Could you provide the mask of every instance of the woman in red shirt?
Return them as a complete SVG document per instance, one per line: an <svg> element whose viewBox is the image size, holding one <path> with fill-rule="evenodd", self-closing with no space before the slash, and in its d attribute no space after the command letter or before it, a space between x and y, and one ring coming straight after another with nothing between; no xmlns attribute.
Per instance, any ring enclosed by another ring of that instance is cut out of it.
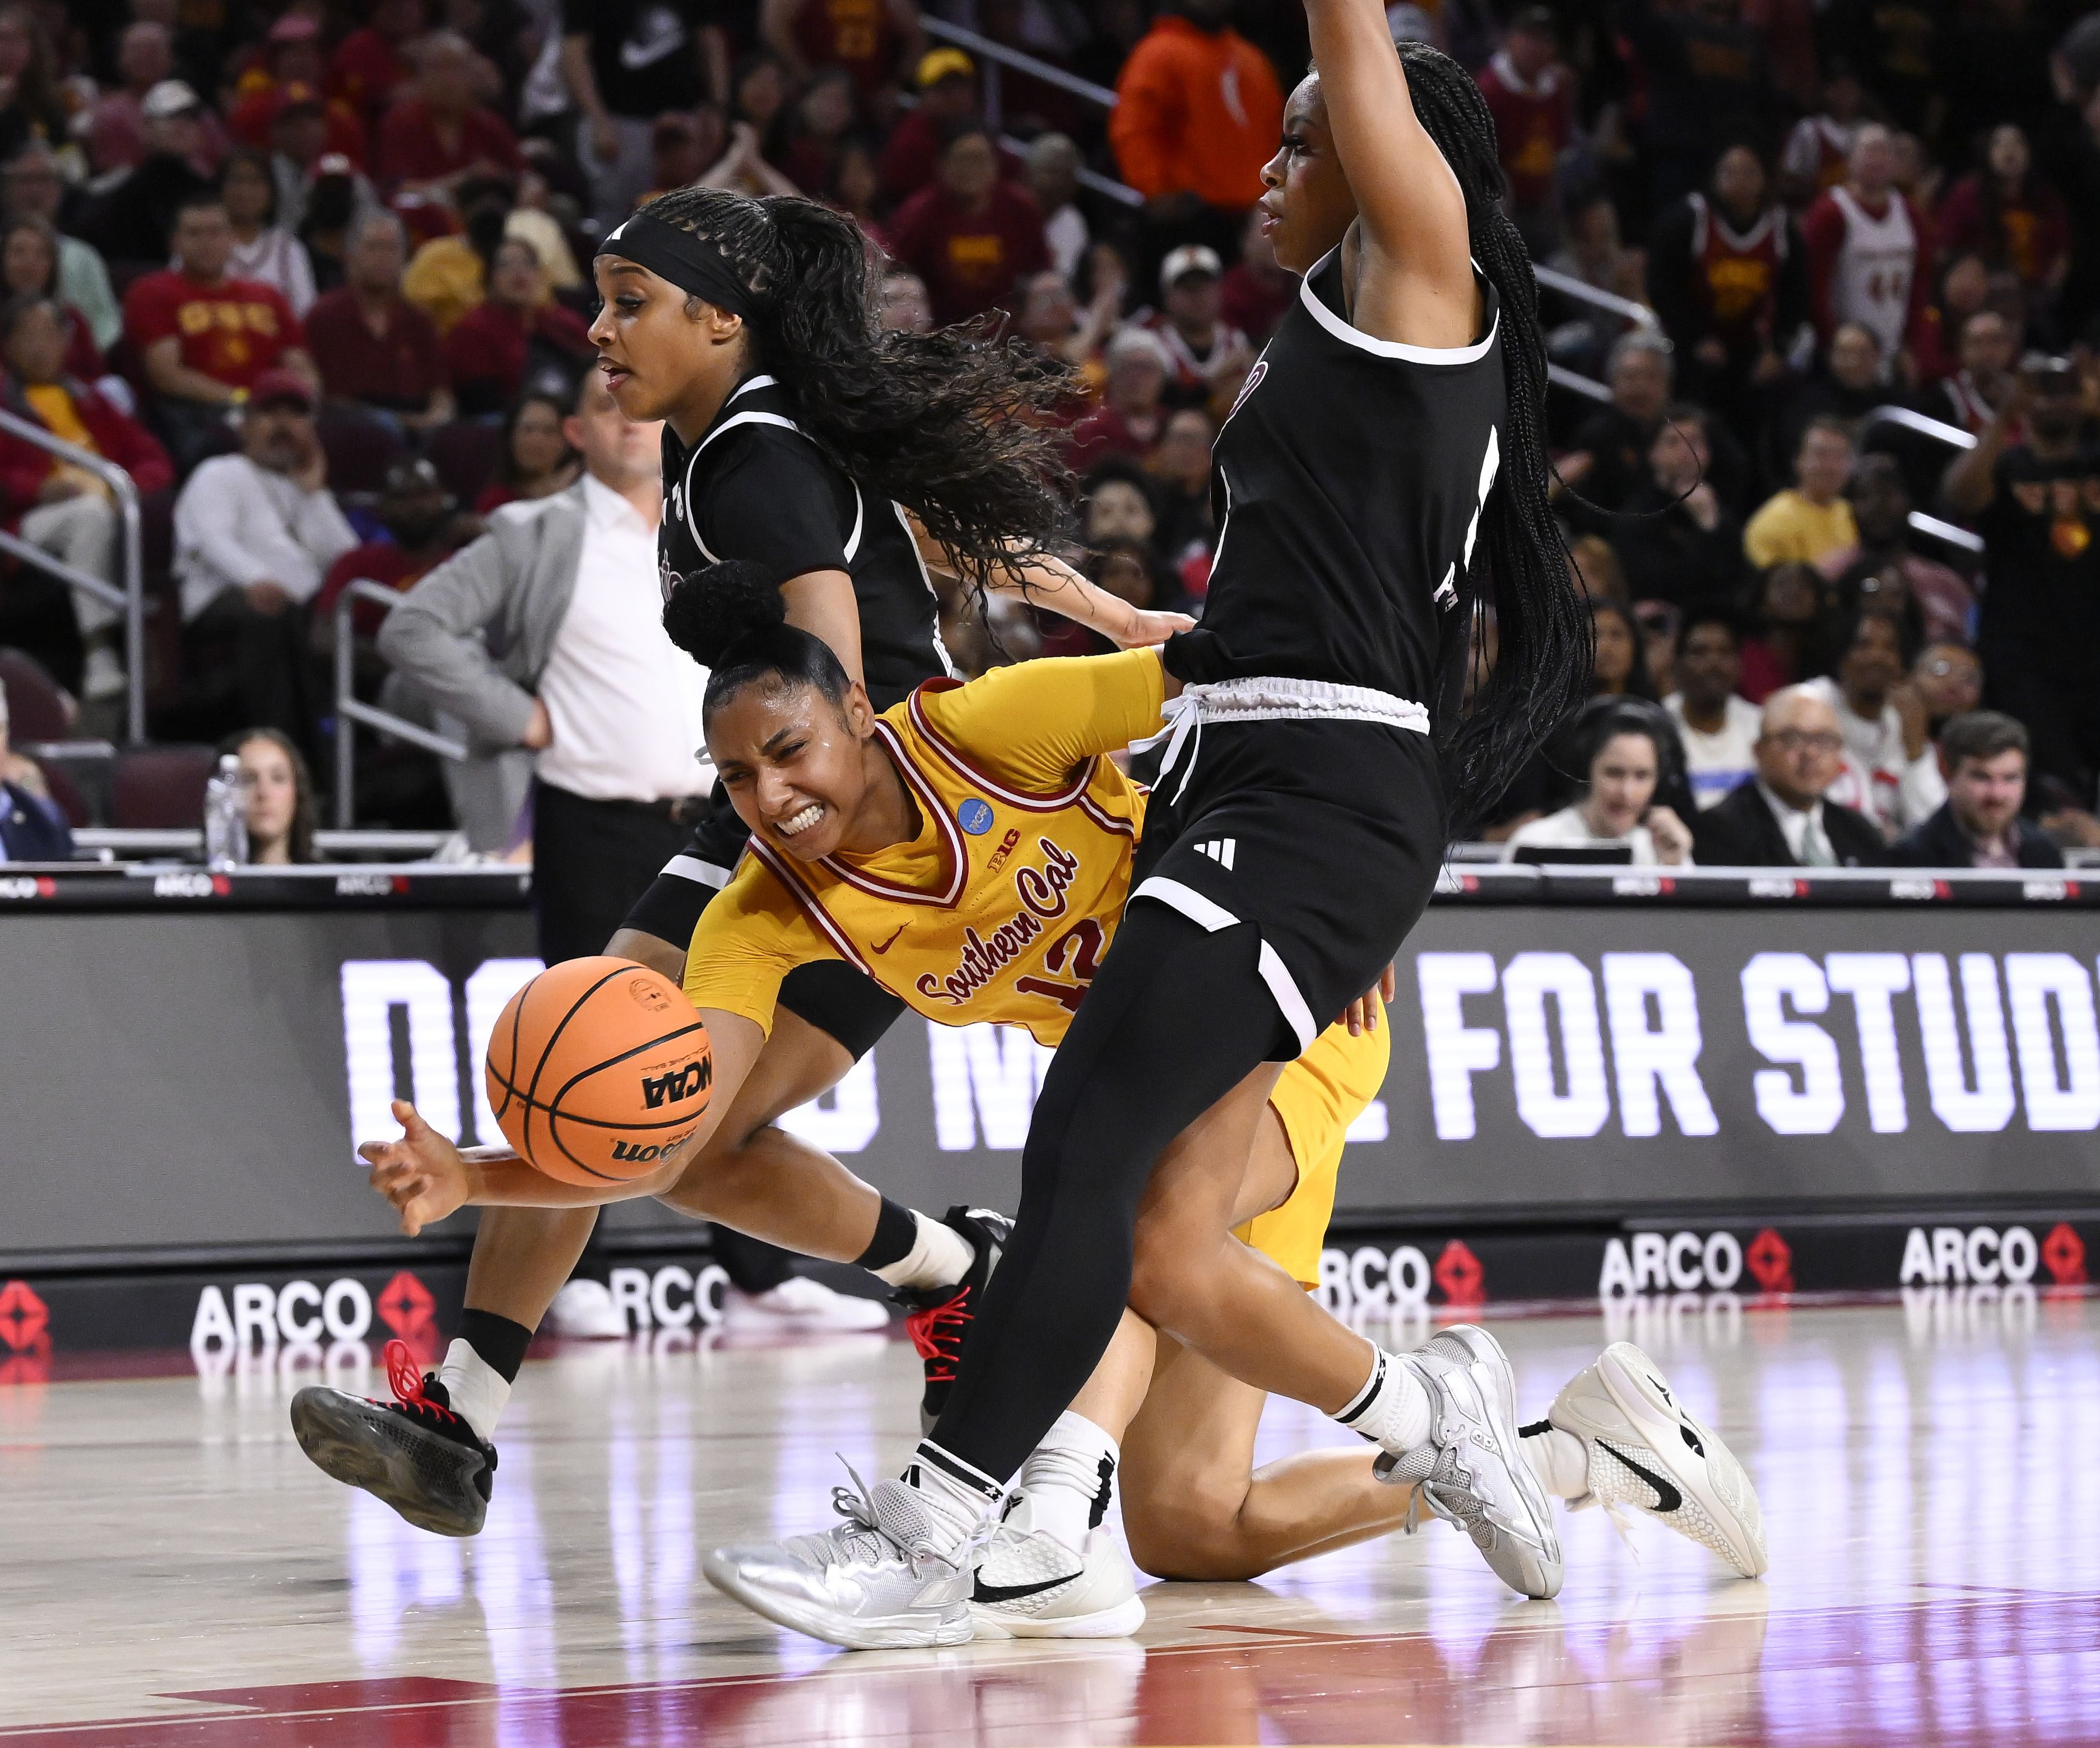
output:
<svg viewBox="0 0 2100 1748"><path fill-rule="evenodd" d="M541 264L532 245L519 239L505 238L492 257L486 297L454 326L446 340L447 364L461 414L472 416L497 412L515 395L536 354L571 375L593 351L585 323L575 313L549 300Z"/></svg>
<svg viewBox="0 0 2100 1748"><path fill-rule="evenodd" d="M1951 190L1935 215L1937 241L1943 260L1973 251L1991 266L2010 268L2032 290L2059 283L2067 264L2070 234L2067 210L2058 193L2033 174L2031 148L2022 128L2008 121L1992 130L1984 170L1964 178Z"/></svg>

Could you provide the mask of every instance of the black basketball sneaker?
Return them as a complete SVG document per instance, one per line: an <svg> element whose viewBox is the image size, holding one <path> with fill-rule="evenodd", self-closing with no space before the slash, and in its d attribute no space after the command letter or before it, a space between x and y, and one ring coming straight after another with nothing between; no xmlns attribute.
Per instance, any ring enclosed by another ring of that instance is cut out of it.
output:
<svg viewBox="0 0 2100 1748"><path fill-rule="evenodd" d="M947 1211L942 1220L973 1246L975 1258L962 1282L954 1287L897 1290L892 1297L909 1309L905 1327L924 1364L921 1413L922 1432L929 1432L942 1410L956 1374L962 1344L987 1282L1014 1228L1012 1218L991 1210L956 1206Z"/></svg>
<svg viewBox="0 0 2100 1748"><path fill-rule="evenodd" d="M461 1538L478 1534L484 1522L498 1455L450 1406L444 1384L433 1374L420 1374L410 1349L399 1340L388 1341L384 1357L395 1401L381 1402L323 1386L304 1387L292 1399L289 1418L298 1444L310 1459L333 1478L373 1494L417 1528Z"/></svg>

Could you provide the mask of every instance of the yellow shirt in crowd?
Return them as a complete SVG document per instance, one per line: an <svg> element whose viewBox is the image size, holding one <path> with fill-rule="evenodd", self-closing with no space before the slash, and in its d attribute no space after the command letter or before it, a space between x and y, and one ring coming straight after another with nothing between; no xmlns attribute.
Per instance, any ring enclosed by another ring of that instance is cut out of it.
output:
<svg viewBox="0 0 2100 1748"><path fill-rule="evenodd" d="M1813 563L1827 554L1857 544L1857 530L1850 502L1841 497L1825 507L1816 505L1793 488L1777 492L1752 516L1745 530L1745 550L1752 563L1761 572L1783 563Z"/></svg>

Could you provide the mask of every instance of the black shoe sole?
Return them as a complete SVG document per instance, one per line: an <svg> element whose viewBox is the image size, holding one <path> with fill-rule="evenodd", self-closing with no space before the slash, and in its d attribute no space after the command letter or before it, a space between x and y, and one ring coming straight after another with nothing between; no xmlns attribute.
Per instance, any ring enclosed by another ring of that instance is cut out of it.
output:
<svg viewBox="0 0 2100 1748"><path fill-rule="evenodd" d="M289 1407L292 1427L301 1449L316 1466L335 1480L371 1493L415 1527L459 1538L477 1534L484 1524L488 1504L474 1481L486 1461L479 1454L439 1434L426 1431L398 1414L330 1388L311 1385L297 1392Z"/></svg>

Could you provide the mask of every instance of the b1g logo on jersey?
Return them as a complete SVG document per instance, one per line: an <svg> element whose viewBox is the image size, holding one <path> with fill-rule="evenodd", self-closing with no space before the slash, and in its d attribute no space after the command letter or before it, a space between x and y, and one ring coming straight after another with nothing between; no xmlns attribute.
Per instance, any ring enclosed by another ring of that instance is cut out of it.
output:
<svg viewBox="0 0 2100 1748"><path fill-rule="evenodd" d="M982 835L989 831L994 821L994 810L989 803L981 798L970 797L960 803L956 810L956 818L963 831L973 836Z"/></svg>

